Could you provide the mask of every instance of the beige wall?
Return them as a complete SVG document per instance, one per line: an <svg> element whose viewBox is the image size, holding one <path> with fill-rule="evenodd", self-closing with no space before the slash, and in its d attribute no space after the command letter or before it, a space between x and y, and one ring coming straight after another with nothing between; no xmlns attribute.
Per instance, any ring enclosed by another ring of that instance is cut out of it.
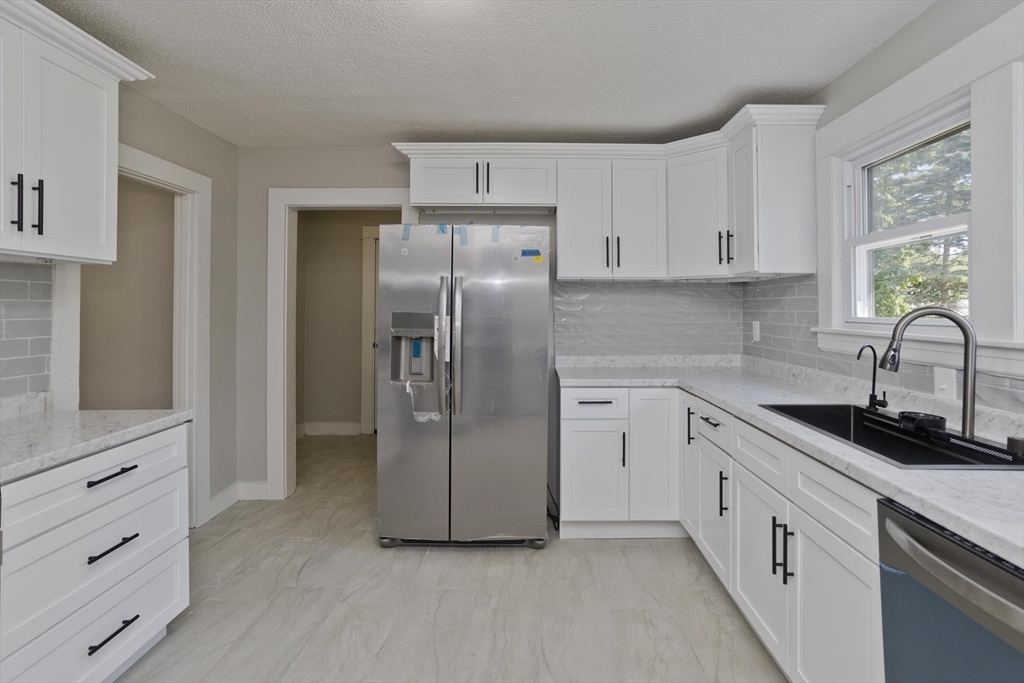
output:
<svg viewBox="0 0 1024 683"><path fill-rule="evenodd" d="M120 177L118 184L118 224L117 239L118 259L113 265L83 265L81 269L80 408L84 410L142 409L171 409L173 405L174 195L170 192Z"/></svg>
<svg viewBox="0 0 1024 683"><path fill-rule="evenodd" d="M362 226L397 223L401 221L401 211L300 211L298 225L300 250L299 283L297 289L300 328L297 332L297 401L303 405L301 422L360 423L361 409Z"/></svg>
<svg viewBox="0 0 1024 683"><path fill-rule="evenodd" d="M236 347L238 187L238 148L123 84L120 89L119 126L120 142L212 178L211 280L211 495L220 492L236 481Z"/></svg>
<svg viewBox="0 0 1024 683"><path fill-rule="evenodd" d="M823 126L897 81L1016 6L1022 4L1020 0L940 0L900 29L878 47L807 100L807 104L826 104L826 109L817 126Z"/></svg>
<svg viewBox="0 0 1024 683"><path fill-rule="evenodd" d="M358 148L243 148L239 150L238 256L237 371L238 421L237 425L238 479L242 481L266 481L266 289L268 189L272 187L314 187L347 188L374 187L407 188L409 183L408 161L389 146Z"/></svg>

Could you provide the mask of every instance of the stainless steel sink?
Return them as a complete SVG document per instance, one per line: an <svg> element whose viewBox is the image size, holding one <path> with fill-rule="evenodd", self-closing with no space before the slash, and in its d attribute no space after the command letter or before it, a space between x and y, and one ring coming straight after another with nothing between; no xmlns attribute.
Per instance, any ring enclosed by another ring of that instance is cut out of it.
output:
<svg viewBox="0 0 1024 683"><path fill-rule="evenodd" d="M850 404L777 404L760 406L774 412L904 469L997 469L1024 470L1024 458L999 446L936 429L905 429L894 415Z"/></svg>

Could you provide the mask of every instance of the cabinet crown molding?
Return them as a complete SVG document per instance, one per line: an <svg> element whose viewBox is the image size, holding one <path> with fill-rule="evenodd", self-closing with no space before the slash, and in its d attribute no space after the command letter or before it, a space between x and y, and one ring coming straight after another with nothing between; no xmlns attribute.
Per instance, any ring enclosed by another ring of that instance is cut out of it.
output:
<svg viewBox="0 0 1024 683"><path fill-rule="evenodd" d="M589 143L393 143L393 147L408 158L423 157L439 158L444 157L497 157L508 158L512 157L533 158L600 158L659 159L664 157L664 144L611 144Z"/></svg>
<svg viewBox="0 0 1024 683"><path fill-rule="evenodd" d="M746 105L721 129L721 133L731 141L755 125L816 125L825 109L825 105Z"/></svg>
<svg viewBox="0 0 1024 683"><path fill-rule="evenodd" d="M27 31L67 51L96 69L121 81L150 80L154 75L126 58L34 0L0 0L0 16Z"/></svg>

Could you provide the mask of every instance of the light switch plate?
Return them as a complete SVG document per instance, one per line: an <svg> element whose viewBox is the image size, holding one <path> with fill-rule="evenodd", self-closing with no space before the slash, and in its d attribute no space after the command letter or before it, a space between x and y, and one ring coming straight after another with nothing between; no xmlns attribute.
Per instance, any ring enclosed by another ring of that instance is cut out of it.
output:
<svg viewBox="0 0 1024 683"><path fill-rule="evenodd" d="M937 397L957 398L957 389L956 370L952 368L934 367L934 392Z"/></svg>

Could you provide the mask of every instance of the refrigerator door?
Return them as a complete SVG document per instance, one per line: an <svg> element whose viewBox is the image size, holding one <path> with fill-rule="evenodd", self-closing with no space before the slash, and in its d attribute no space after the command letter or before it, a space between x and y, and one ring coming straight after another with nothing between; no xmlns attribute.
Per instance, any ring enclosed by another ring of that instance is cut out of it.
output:
<svg viewBox="0 0 1024 683"><path fill-rule="evenodd" d="M547 227L471 225L457 227L453 240L451 502L451 540L456 541L484 541L547 538L546 501L548 419L549 337L552 323L549 231Z"/></svg>
<svg viewBox="0 0 1024 683"><path fill-rule="evenodd" d="M377 399L378 403L378 487L377 504L379 538L448 541L449 537L449 423L443 358L446 345L445 320L450 302L451 241L450 226L422 225L389 225L380 227L379 260ZM419 336L421 328L435 337Z"/></svg>

